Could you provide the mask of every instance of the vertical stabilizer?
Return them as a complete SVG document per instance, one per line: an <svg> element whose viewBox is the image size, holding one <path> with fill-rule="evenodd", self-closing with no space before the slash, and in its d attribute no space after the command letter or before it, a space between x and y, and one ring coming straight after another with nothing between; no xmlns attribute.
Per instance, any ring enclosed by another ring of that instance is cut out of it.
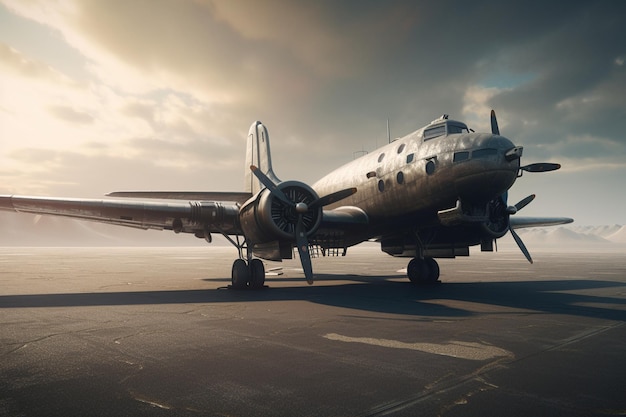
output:
<svg viewBox="0 0 626 417"><path fill-rule="evenodd" d="M250 169L250 165L255 165L270 179L277 184L281 182L274 173L272 168L270 148L269 135L266 127L260 121L256 121L251 126L248 135L247 141L244 180L244 191L255 194L261 190L263 186Z"/></svg>

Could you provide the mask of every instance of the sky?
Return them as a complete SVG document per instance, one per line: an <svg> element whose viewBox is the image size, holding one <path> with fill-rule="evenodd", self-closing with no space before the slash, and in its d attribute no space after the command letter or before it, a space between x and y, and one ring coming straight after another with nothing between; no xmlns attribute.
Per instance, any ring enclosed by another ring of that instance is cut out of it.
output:
<svg viewBox="0 0 626 417"><path fill-rule="evenodd" d="M470 1L283 1L135 0L131 1L49 0L0 0L0 194L94 197L116 190L178 190L237 191L242 190L246 134L252 122L260 119L270 131L274 169L280 178L314 182L361 151L371 151L387 142L387 118L392 138L404 136L443 114L465 122L476 131L489 131L489 111L496 109L501 133L525 149L522 163L559 162L564 167L557 172L522 175L508 194L511 204L534 192L538 198L520 213L531 216L568 216L585 225L626 224L626 134L626 2L622 1Z"/></svg>

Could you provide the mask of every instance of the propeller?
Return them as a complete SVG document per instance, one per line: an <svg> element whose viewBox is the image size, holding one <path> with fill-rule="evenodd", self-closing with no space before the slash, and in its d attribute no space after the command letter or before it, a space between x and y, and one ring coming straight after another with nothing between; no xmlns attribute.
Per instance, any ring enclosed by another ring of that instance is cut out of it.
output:
<svg viewBox="0 0 626 417"><path fill-rule="evenodd" d="M526 206L535 199L536 195L535 194L531 194L517 203L512 207L515 207L515 213L511 213L514 214L516 213L520 210Z"/></svg>
<svg viewBox="0 0 626 417"><path fill-rule="evenodd" d="M532 264L533 262L532 258L528 250L522 240L512 227L510 221L508 221L508 230L513 237L516 243L528 261ZM521 200L513 206L509 206L506 210L509 215L514 215L526 206L535 199L536 195L532 194Z"/></svg>
<svg viewBox="0 0 626 417"><path fill-rule="evenodd" d="M557 163L552 163L544 162L542 163L535 163L520 167L521 171L529 172L533 173L554 171L560 169L561 165ZM490 117L492 134L496 135L500 135L500 131L495 111L492 108Z"/></svg>
<svg viewBox="0 0 626 417"><path fill-rule="evenodd" d="M295 202L289 199L276 184L259 169L255 166L251 164L250 168L253 173L259 180L270 192L275 197L283 204L294 209L297 214L297 219L294 236L302 267L308 284L313 284L313 276L311 258L309 251L308 232L304 226L303 217L310 209L314 209L334 203L356 193L357 188L348 188L327 195L323 197L319 197L308 205L303 202Z"/></svg>
<svg viewBox="0 0 626 417"><path fill-rule="evenodd" d="M492 134L496 135L500 135L499 127L498 124L495 112L492 108L491 113L491 126Z"/></svg>
<svg viewBox="0 0 626 417"><path fill-rule="evenodd" d="M557 163L534 163L519 168L524 171L533 173L538 172L547 172L557 170L561 168L561 165Z"/></svg>
<svg viewBox="0 0 626 417"><path fill-rule="evenodd" d="M533 173L538 172L547 172L559 169L562 165L555 163L535 163L520 167L520 170ZM508 230L513 237L517 245L528 261L532 264L533 262L531 255L520 237L512 227L510 221L507 221L508 225ZM514 215L534 200L535 195L531 194L513 206L507 206L506 211L507 215ZM500 135L500 132L495 111L492 109L490 117L492 134L496 135ZM502 196L503 200L506 205L506 194Z"/></svg>

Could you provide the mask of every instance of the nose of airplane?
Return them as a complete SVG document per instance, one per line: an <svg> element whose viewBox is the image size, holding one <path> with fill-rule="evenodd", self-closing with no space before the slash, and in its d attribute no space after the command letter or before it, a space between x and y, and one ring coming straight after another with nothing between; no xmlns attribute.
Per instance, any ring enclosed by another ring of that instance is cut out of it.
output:
<svg viewBox="0 0 626 417"><path fill-rule="evenodd" d="M474 200L487 201L503 193L511 187L515 181L519 170L522 147L516 147L508 138L495 134L475 134L471 139L471 146L454 154L453 159L453 165L457 165L457 175L456 188L457 194L466 200Z"/></svg>

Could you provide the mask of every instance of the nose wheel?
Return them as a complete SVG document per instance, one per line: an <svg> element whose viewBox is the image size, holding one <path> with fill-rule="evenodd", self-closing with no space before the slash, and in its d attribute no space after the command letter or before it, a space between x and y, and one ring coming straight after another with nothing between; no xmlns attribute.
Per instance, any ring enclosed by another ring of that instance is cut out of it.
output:
<svg viewBox="0 0 626 417"><path fill-rule="evenodd" d="M232 268L231 281L232 289L244 289L248 288L255 289L259 289L264 287L265 279L265 271L263 262L258 259L251 259L248 263L243 259L238 259L234 261Z"/></svg>
<svg viewBox="0 0 626 417"><path fill-rule="evenodd" d="M440 269L438 263L432 258L414 258L409 263L407 267L407 275L410 281L415 284L433 284L439 282Z"/></svg>

